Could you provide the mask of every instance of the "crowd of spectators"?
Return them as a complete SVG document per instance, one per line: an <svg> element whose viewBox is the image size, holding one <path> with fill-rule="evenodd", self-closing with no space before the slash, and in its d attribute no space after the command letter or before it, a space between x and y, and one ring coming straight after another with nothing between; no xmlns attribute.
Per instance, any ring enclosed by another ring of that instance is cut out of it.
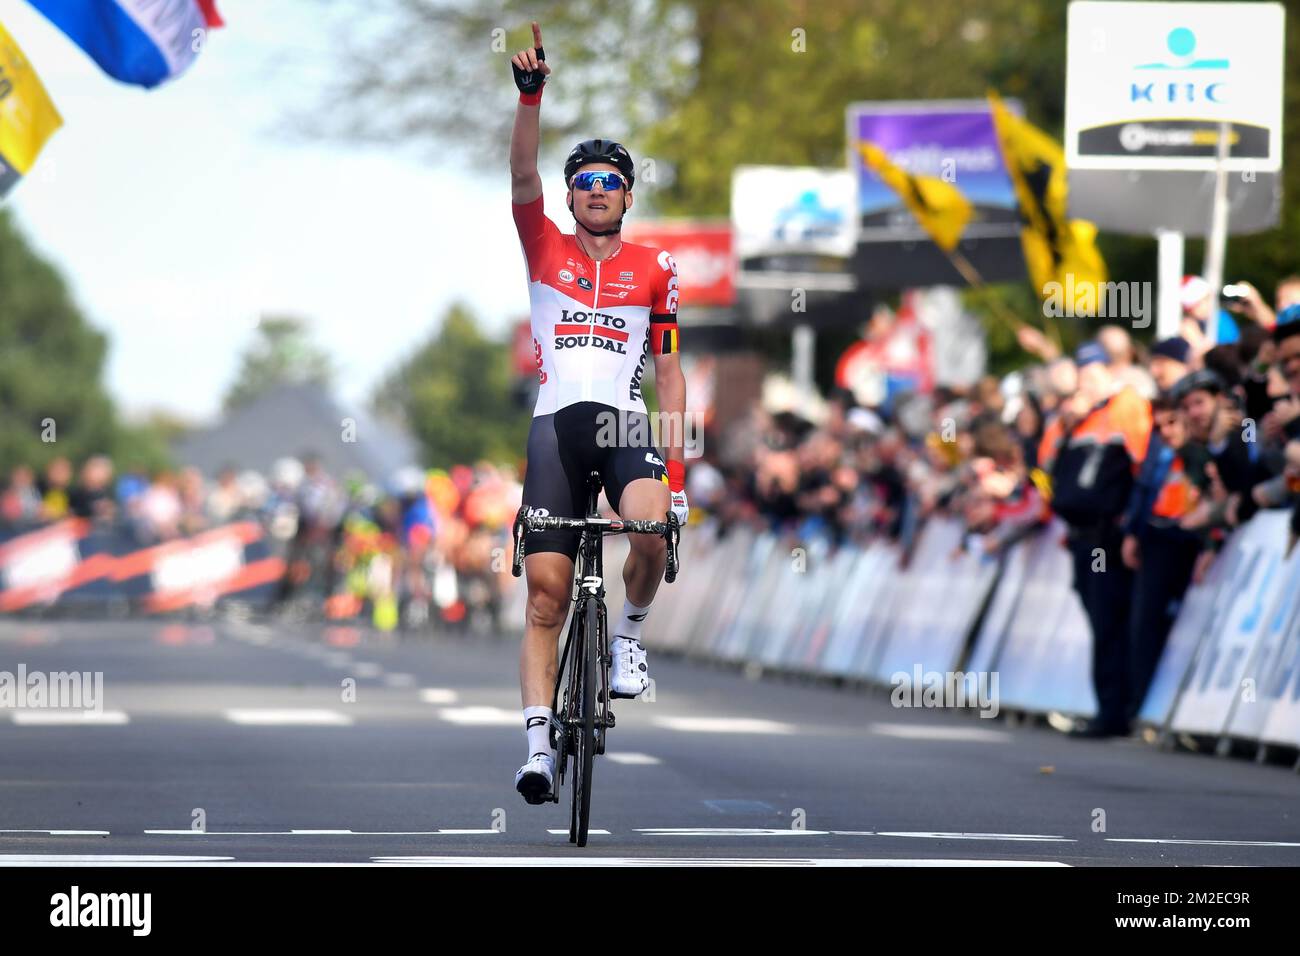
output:
<svg viewBox="0 0 1300 956"><path fill-rule="evenodd" d="M907 548L927 516L944 513L965 523L964 548L993 556L1055 515L1064 523L1075 566L1074 582L1093 631L1093 677L1099 717L1079 732L1099 736L1125 734L1141 703L1187 586L1204 577L1228 534L1262 509L1290 509L1288 549L1300 535L1300 276L1280 282L1271 308L1248 283L1232 285L1226 298L1195 276L1184 282L1181 334L1142 346L1120 324L1093 325L1091 339L1067 356L1042 331L1025 324L1017 334L1032 362L1001 379L989 376L964 389L938 388L930 395L892 396L888 404L864 407L846 390L833 391L815 416L757 408L688 468L687 488L692 508L728 526L745 523L803 538L825 534L834 544L862 544L884 536Z"/></svg>
<svg viewBox="0 0 1300 956"><path fill-rule="evenodd" d="M285 559L286 572L274 591L273 604L279 608L308 605L337 617L353 617L369 610L386 630L409 613L417 624L436 614L458 621L477 603L498 611L501 588L492 554L503 547L522 492L512 470L485 462L443 470L402 469L380 485L356 474L339 479L327 473L318 456L307 452L299 459L285 456L264 473L227 466L209 480L198 468L160 469L148 475L131 468L119 474L108 455L92 455L75 467L66 456L55 456L40 470L23 463L12 467L0 490L0 537L11 537L68 519L84 519L93 532L114 536L118 548L144 549L242 520L258 521L274 551Z"/></svg>

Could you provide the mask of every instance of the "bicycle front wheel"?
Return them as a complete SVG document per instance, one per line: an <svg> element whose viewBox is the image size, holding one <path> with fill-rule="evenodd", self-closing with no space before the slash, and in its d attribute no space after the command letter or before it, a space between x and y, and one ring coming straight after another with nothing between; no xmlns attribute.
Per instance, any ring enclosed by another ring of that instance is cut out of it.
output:
<svg viewBox="0 0 1300 956"><path fill-rule="evenodd" d="M588 838L593 761L595 756L596 668L600 647L598 602L593 598L587 598L581 605L583 617L583 642L578 659L573 662L579 668L579 685L575 709L577 719L572 811L571 816L570 840L580 847L585 847Z"/></svg>

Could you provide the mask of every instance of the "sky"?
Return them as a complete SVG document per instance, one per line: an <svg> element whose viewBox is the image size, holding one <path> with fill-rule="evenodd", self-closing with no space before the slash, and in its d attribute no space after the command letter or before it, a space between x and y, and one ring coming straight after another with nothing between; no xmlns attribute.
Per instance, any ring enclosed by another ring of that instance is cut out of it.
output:
<svg viewBox="0 0 1300 956"><path fill-rule="evenodd" d="M23 0L0 0L0 18L39 74L64 120L30 173L5 200L31 243L63 273L83 314L111 340L105 376L109 390L129 418L162 409L200 424L214 418L262 313L289 313L309 319L314 341L334 357L339 396L356 401L435 329L444 309L459 298L468 302L491 332L527 315L527 293L510 211L505 155L498 175L430 165L398 151L299 140L288 133L283 119L294 110L318 103L323 78L336 68L332 28L309 0L218 0L226 28L215 31L189 72L151 92L115 81ZM548 188L564 191L558 175Z"/></svg>

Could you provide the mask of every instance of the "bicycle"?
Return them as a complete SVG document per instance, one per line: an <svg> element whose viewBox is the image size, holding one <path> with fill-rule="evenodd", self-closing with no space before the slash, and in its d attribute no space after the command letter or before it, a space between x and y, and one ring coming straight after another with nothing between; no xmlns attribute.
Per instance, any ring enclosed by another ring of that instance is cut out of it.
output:
<svg viewBox="0 0 1300 956"><path fill-rule="evenodd" d="M522 573L525 537L532 531L567 530L581 532L571 597L572 612L552 699L551 741L556 751L557 780L550 799L557 804L570 756L573 762L572 797L569 842L585 847L589 828L593 758L604 754L607 731L615 727L615 715L610 711L609 670L611 664L603 576L602 540L605 535L624 533L656 534L664 537L668 548L664 579L671 584L679 571L677 549L681 531L675 514L668 512L664 521L600 518L597 508L601 485L599 472L589 473L587 517L574 518L540 515L528 509L521 509L515 520L512 574L518 578Z"/></svg>

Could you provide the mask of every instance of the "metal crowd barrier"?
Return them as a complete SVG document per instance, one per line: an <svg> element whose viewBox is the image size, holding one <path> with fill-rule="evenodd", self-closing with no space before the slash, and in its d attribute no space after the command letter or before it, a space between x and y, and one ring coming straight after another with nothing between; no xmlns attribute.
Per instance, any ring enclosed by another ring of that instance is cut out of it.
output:
<svg viewBox="0 0 1300 956"><path fill-rule="evenodd" d="M793 545L773 534L741 528L692 527L681 537L683 576L661 590L645 638L647 646L699 658L888 685L897 673L997 674L1000 709L1038 714L1091 715L1096 711L1090 676L1091 640L1087 621L1072 585L1072 565L1059 521L1019 542L995 559L960 551L962 529L957 521L933 518L924 527L906 564L896 546L880 542L833 551L823 539ZM1300 555L1287 553L1287 514L1263 511L1231 536L1204 581L1188 590L1138 719L1159 731L1290 748L1300 747ZM606 549L608 604L614 614L623 601L621 569L627 543L613 539ZM523 587L512 593L510 614L523 620Z"/></svg>

